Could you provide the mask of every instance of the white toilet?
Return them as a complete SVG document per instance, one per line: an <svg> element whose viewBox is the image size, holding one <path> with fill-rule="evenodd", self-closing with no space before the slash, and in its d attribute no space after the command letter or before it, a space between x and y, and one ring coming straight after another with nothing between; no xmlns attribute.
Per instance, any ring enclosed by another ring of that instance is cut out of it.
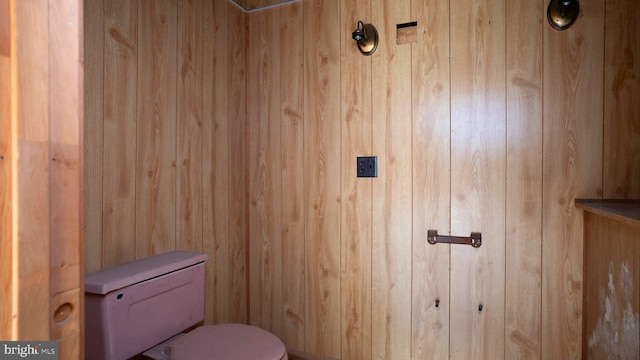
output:
<svg viewBox="0 0 640 360"><path fill-rule="evenodd" d="M228 324L200 326L187 333L181 333L204 319L204 274L206 254L182 251L174 251L87 274L85 278L85 359L112 359L123 360L139 354L155 359L198 360L214 359L227 360L288 360L283 342L268 331L252 326L240 324Z"/></svg>

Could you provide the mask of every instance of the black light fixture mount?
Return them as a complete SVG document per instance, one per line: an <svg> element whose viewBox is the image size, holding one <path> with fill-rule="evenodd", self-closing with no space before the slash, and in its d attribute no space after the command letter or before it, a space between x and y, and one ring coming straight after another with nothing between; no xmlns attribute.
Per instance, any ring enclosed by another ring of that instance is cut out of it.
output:
<svg viewBox="0 0 640 360"><path fill-rule="evenodd" d="M378 34L376 28L371 24L364 24L362 21L358 21L356 29L352 32L352 37L357 43L358 48L362 54L367 55L367 56L371 55L376 51L378 43Z"/></svg>
<svg viewBox="0 0 640 360"><path fill-rule="evenodd" d="M580 8L578 0L550 0L550 2L547 11L547 18L551 26L556 30L560 31L565 30L572 26L579 14Z"/></svg>

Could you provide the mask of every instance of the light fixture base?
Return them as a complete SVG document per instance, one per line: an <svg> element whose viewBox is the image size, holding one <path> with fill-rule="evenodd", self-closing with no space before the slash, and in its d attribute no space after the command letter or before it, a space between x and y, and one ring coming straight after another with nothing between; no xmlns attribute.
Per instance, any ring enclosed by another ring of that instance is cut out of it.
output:
<svg viewBox="0 0 640 360"><path fill-rule="evenodd" d="M550 24L555 30L562 31L567 29L573 25L579 14L580 8L578 0L551 0L547 10L547 18Z"/></svg>
<svg viewBox="0 0 640 360"><path fill-rule="evenodd" d="M378 33L376 28L371 24L364 24L362 25L364 32L367 36L362 39L357 41L358 48L363 55L369 56L373 54L376 50L378 45Z"/></svg>

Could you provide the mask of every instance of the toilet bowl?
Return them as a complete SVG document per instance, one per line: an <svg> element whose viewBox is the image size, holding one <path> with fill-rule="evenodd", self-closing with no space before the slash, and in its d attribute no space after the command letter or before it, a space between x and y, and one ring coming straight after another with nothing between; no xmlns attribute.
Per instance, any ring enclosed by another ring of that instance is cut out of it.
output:
<svg viewBox="0 0 640 360"><path fill-rule="evenodd" d="M207 325L199 327L189 333L178 336L143 353L143 356L156 360L171 360L175 359L182 360L219 359L250 360L288 360L284 345L277 337L269 332L254 326L239 324L222 324L220 325Z"/></svg>
<svg viewBox="0 0 640 360"><path fill-rule="evenodd" d="M288 360L286 349L281 340L264 329L242 324L203 325L185 333L181 333L202 322L204 318L204 265L208 255L196 252L172 251L85 275L85 359L126 359L139 354L152 359L202 360L211 359L256 360Z"/></svg>

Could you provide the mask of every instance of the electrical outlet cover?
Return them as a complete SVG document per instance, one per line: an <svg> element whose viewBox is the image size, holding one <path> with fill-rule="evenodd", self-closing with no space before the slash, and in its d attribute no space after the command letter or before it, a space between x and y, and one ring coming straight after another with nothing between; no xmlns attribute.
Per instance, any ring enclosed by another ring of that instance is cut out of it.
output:
<svg viewBox="0 0 640 360"><path fill-rule="evenodd" d="M368 156L366 157L357 157L357 177L377 177L377 156Z"/></svg>

